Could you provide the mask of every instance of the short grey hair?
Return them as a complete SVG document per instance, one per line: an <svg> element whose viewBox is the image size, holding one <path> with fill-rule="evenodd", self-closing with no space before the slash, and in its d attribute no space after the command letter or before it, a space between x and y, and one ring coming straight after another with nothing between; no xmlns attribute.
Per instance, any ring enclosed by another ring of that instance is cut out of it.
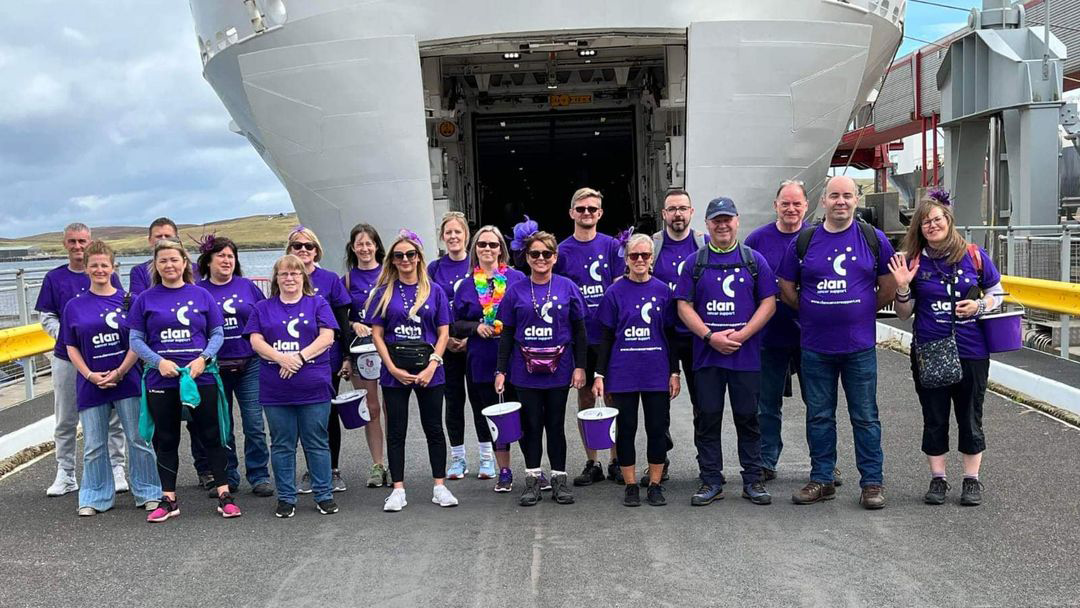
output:
<svg viewBox="0 0 1080 608"><path fill-rule="evenodd" d="M807 192L805 188L805 184L802 180L790 179L785 179L780 184L776 192L774 199L778 199L784 189L789 186L797 186L802 192L804 199L808 198Z"/></svg>
<svg viewBox="0 0 1080 608"><path fill-rule="evenodd" d="M652 237L644 233L636 233L630 237L625 246L625 250L629 252L631 248L638 244L643 243L649 244L648 245L650 252L654 252L654 242Z"/></svg>
<svg viewBox="0 0 1080 608"><path fill-rule="evenodd" d="M64 227L64 233L75 232L82 232L84 231L88 233L92 231L90 229L86 224L79 222L73 222Z"/></svg>

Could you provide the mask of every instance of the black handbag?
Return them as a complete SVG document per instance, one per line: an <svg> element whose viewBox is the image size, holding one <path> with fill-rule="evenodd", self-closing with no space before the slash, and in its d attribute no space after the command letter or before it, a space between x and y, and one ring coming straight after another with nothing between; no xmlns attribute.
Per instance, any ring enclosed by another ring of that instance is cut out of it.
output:
<svg viewBox="0 0 1080 608"><path fill-rule="evenodd" d="M421 372L430 363L430 357L434 352L434 346L421 340L403 340L405 341L390 342L386 343L390 357L396 367L412 374Z"/></svg>
<svg viewBox="0 0 1080 608"><path fill-rule="evenodd" d="M920 344L915 340L913 344L920 384L925 388L934 389L952 385L961 382L963 374L956 341L955 324L955 313L956 301L950 294L950 335L943 338ZM947 281L953 278L948 276Z"/></svg>

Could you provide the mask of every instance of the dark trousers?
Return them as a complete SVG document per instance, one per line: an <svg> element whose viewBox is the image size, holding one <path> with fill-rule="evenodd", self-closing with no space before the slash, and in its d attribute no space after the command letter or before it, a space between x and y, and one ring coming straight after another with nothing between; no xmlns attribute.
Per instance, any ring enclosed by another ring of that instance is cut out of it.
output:
<svg viewBox="0 0 1080 608"><path fill-rule="evenodd" d="M190 416L189 429L199 438L215 481L215 486L227 485L227 460L226 447L222 445L218 421L217 385L199 385L200 405L192 409L180 404L179 388L147 390L147 406L155 427L153 445L157 458L157 466L163 492L175 492L179 461L178 450L180 441L182 409L186 409Z"/></svg>
<svg viewBox="0 0 1080 608"><path fill-rule="evenodd" d="M564 428L569 388L534 389L518 387L517 391L522 405L522 416L523 436L520 443L527 469L540 469L546 431L546 442L549 463L553 471L566 471L567 445Z"/></svg>
<svg viewBox="0 0 1080 608"><path fill-rule="evenodd" d="M467 399L467 369L465 353L455 353L447 351L444 355L445 385L444 389L446 433L451 446L459 446L464 445L465 433L465 407ZM474 406L473 417L474 426L479 437L481 428L486 429L486 423Z"/></svg>
<svg viewBox="0 0 1080 608"><path fill-rule="evenodd" d="M442 425L443 385L424 387L415 386L405 387L383 387L383 392L387 429L387 439L389 468L393 482L404 482L405 445L407 433L409 413L409 398L411 393L415 392L418 402L421 424L427 440L429 460L433 479L445 478L446 462L446 441Z"/></svg>
<svg viewBox="0 0 1080 608"><path fill-rule="evenodd" d="M491 432L486 420L481 413L484 408L499 403L509 401L518 401L516 389L509 383L504 385L504 396L500 399L494 388L494 383L478 383L469 379L468 384L468 394L476 427L478 442L492 442ZM510 444L505 443L494 443L494 451L509 451Z"/></svg>
<svg viewBox="0 0 1080 608"><path fill-rule="evenodd" d="M964 454L972 455L982 453L986 448L982 424L983 405L988 383L989 359L961 359L962 379L958 384L932 389L923 387L920 383L917 367L913 358L912 369L917 394L922 408L924 424L922 439L922 451L929 456L936 456L948 453L950 412L955 411L958 435L958 450Z"/></svg>
<svg viewBox="0 0 1080 608"><path fill-rule="evenodd" d="M327 427L328 435L331 464L331 469L336 471L339 467L339 460L341 447L342 431L338 407L331 402ZM338 392L340 379L337 373L338 370L333 370L329 379L334 395Z"/></svg>
<svg viewBox="0 0 1080 608"><path fill-rule="evenodd" d="M692 344L693 340L698 339L691 335L679 335L675 342L675 346L683 373L686 381L686 390L688 391L692 406L696 409L698 399L695 388L696 384L695 372L693 368L693 349Z"/></svg>
<svg viewBox="0 0 1080 608"><path fill-rule="evenodd" d="M737 434L739 457L744 485L753 483L761 479L761 439L757 416L757 402L760 380L760 372L730 370L716 367L705 367L697 371L698 408L695 418L695 442L697 446L700 475L703 482L714 486L723 484L722 423L726 391L731 401L732 414Z"/></svg>
<svg viewBox="0 0 1080 608"><path fill-rule="evenodd" d="M783 397L792 395L791 373L800 374L800 389L804 391L805 383L801 381L800 364L801 354L799 346L786 348L780 347L761 347L760 391L758 399L758 413L761 436L761 446L763 466L775 471L783 446L781 434Z"/></svg>
<svg viewBox="0 0 1080 608"><path fill-rule="evenodd" d="M662 391L611 393L614 404L618 410L616 446L620 466L634 466L636 462L635 439L638 426L638 406L639 400L643 409L647 441L647 459L649 464L664 464L668 448L667 438L670 422L670 404L669 393Z"/></svg>

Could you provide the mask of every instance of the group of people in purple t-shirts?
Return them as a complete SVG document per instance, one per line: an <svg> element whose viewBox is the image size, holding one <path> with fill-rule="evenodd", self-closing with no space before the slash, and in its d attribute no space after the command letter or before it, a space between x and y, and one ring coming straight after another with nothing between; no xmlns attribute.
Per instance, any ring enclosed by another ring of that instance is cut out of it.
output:
<svg viewBox="0 0 1080 608"><path fill-rule="evenodd" d="M153 258L131 269L128 292L118 282L114 252L83 224L70 224L64 234L69 262L47 273L37 305L45 329L57 339L53 365L56 417L57 474L48 496L78 491L80 517L111 509L117 493L130 492L152 523L180 515L176 489L182 428L186 424L198 479L225 519L242 515L234 497L241 483L233 423L235 401L243 434L244 474L254 496L277 497L276 517L293 517L298 494L312 494L319 513L336 513L335 493L346 489L339 462L342 433L336 399L342 379L366 393L369 421L364 427L372 463L365 485L391 488L382 509L393 512L405 508L405 449L411 398L415 398L433 477L432 502L444 508L459 504L445 482L468 476L465 405L469 404L476 437L476 476L494 481L494 492L513 491L510 444L500 443L480 411L506 401L520 402L524 482L519 505L537 505L546 490L557 505L575 502L573 488L609 479L625 486L622 503L661 505L669 469L671 403L686 386L692 407L700 485L689 501L699 507L724 497L722 422L725 402L730 402L737 438L743 497L760 506L772 503L765 483L776 478L781 449L782 404L799 378L811 464L808 483L791 496L796 505L833 499L841 482L836 453L837 386L843 386L853 433L862 507L884 507L883 455L876 392L875 320L878 309L892 303L901 319L914 316L915 353L922 346L954 337L962 375L944 387L911 357L915 388L925 416L922 445L932 477L924 502L944 504L951 411L955 413L963 470L961 505L981 504L979 470L985 445L981 418L990 360L978 318L1002 304L1000 276L986 252L962 240L946 200L923 200L897 253L884 234L855 218L859 190L852 179L835 176L824 185L822 223L809 225L807 193L800 181L783 181L775 197L776 220L741 238L736 202L722 196L707 203L704 234L691 228L694 209L688 192L672 189L662 203L663 228L654 235L623 233L618 239L597 232L604 197L596 189L580 188L570 199L574 234L561 242L526 218L508 243L496 226L471 231L463 213L447 212L438 227L444 254L427 264L421 238L403 229L386 248L374 227L360 223L350 232L344 277L318 266L325 252L315 233L301 226L289 234L285 254L274 263L268 295L242 274L237 244L218 234L202 238L197 260L190 259L171 220L160 217L148 229ZM605 404L617 410L615 439L607 464L584 444L586 463L580 475L568 478L565 416L571 388L579 411ZM644 420L647 464L639 480L635 446L639 417ZM82 483L75 481L76 431L80 421L85 432ZM306 471L297 471L297 442L303 446Z"/></svg>

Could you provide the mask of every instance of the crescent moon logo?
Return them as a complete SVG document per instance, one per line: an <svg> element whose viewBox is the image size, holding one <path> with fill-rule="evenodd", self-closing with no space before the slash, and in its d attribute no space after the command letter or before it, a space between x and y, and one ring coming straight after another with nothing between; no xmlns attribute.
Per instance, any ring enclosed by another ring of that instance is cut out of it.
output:
<svg viewBox="0 0 1080 608"><path fill-rule="evenodd" d="M453 283L452 290L455 294L464 279L462 278L463 279L458 279L454 284Z"/></svg>
<svg viewBox="0 0 1080 608"><path fill-rule="evenodd" d="M549 313L550 309L552 305L552 302L546 302L543 306L540 311L540 315L545 322L549 324L553 322L552 318Z"/></svg>
<svg viewBox="0 0 1080 608"><path fill-rule="evenodd" d="M119 328L118 324L116 320L117 312L113 311L108 313L105 318L106 324L111 328L115 330Z"/></svg>
<svg viewBox="0 0 1080 608"><path fill-rule="evenodd" d="M677 269L677 275L681 275L683 271L686 261L685 259L678 264Z"/></svg>
<svg viewBox="0 0 1080 608"><path fill-rule="evenodd" d="M735 279L735 277L733 274L725 277L725 278L722 284L722 289L725 295L729 298L735 298L735 293L731 286Z"/></svg>
<svg viewBox="0 0 1080 608"><path fill-rule="evenodd" d="M227 298L222 304L222 309L227 313L232 315L236 315L236 310L233 305L234 301L232 298Z"/></svg>
<svg viewBox="0 0 1080 608"><path fill-rule="evenodd" d="M487 422L490 433L492 437L493 442L497 441L499 433L498 426L489 419L488 418Z"/></svg>
<svg viewBox="0 0 1080 608"><path fill-rule="evenodd" d="M287 331L290 336L298 339L300 336L298 331L296 327L300 319L292 319L287 326Z"/></svg>
<svg viewBox="0 0 1080 608"><path fill-rule="evenodd" d="M598 273L598 269L600 264L600 260L596 260L590 265L589 270L589 275L593 280L598 282L602 281L602 277Z"/></svg>
<svg viewBox="0 0 1080 608"><path fill-rule="evenodd" d="M842 253L834 259L833 264L833 268L835 273L839 276L843 277L847 275L847 270L843 266L844 261L845 263L847 257L846 253Z"/></svg>
<svg viewBox="0 0 1080 608"><path fill-rule="evenodd" d="M653 307L653 302L647 302L642 306L641 311L641 317L644 322L651 325L651 311Z"/></svg>
<svg viewBox="0 0 1080 608"><path fill-rule="evenodd" d="M190 326L190 320L185 316L189 308L186 305L179 308L176 312L176 318L182 325L186 326Z"/></svg>

